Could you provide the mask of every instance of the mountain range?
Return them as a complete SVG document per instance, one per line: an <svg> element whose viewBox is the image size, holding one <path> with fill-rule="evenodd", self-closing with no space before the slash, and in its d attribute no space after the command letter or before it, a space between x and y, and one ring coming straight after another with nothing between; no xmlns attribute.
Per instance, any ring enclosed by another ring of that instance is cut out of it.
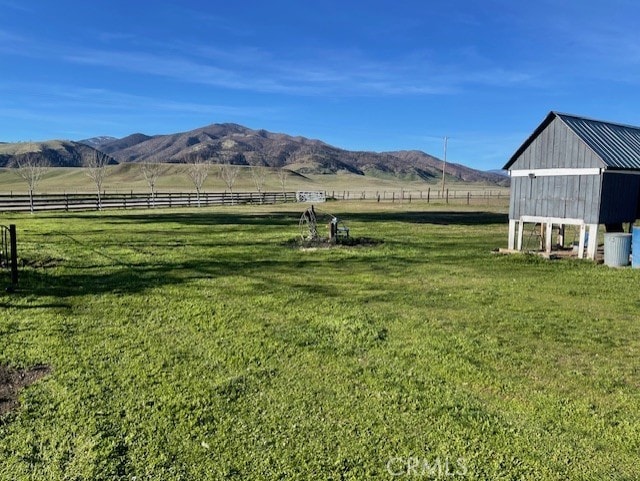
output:
<svg viewBox="0 0 640 481"><path fill-rule="evenodd" d="M443 166L442 160L418 150L389 152L349 151L332 146L321 141L260 130L255 130L235 124L226 123L210 125L186 132L164 135L148 135L136 133L120 139L106 136L90 138L78 141L53 141L31 144L55 166L81 166L83 158L95 149L107 154L117 163L138 162L162 162L175 163L189 161L194 158L209 159L215 163L226 163L284 168L303 174L324 174L346 172L354 174L385 177L390 176L427 180L441 178ZM456 163L446 163L445 172L450 179L468 182L480 182L505 186L509 179L497 173L480 171ZM0 166L6 166L14 155L22 155L15 146L21 145L23 151L27 144L0 144Z"/></svg>

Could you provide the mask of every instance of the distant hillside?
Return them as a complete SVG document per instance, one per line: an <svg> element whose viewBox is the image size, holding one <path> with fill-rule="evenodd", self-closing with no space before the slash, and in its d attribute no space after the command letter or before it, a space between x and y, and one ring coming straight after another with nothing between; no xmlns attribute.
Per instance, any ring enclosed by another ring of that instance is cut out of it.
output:
<svg viewBox="0 0 640 481"><path fill-rule="evenodd" d="M136 133L120 139L114 139L101 145L100 150L107 154L111 154L115 152L119 152L137 145L148 140L152 139L153 137L139 133Z"/></svg>
<svg viewBox="0 0 640 481"><path fill-rule="evenodd" d="M286 168L300 174L333 174L342 172L384 178L402 178L408 180L434 180L442 177L443 161L422 151L371 152L363 151L348 151L327 144L321 141L260 130L254 130L235 124L226 123L210 125L186 132L152 136L136 133L120 139L103 136L84 140L80 142L54 141L34 143L0 144L0 166L6 166L12 156L17 154L28 145L48 159L51 165L68 167L80 166L84 157L96 149L108 154L119 163L138 162L180 163L195 157L209 159L213 162ZM454 181L475 182L498 185L508 185L509 178L496 173L480 171L456 163L446 163L445 170L447 177Z"/></svg>
<svg viewBox="0 0 640 481"><path fill-rule="evenodd" d="M398 170L405 171L412 169L422 177L442 177L443 161L425 153L420 151L398 151L388 153L402 161ZM501 185L505 185L505 178L492 173L473 169L460 164L447 162L445 166L445 174L466 182L480 182L493 183Z"/></svg>
<svg viewBox="0 0 640 481"><path fill-rule="evenodd" d="M53 140L42 142L32 142L10 143L0 144L0 167L6 167L10 164L12 159L17 156L33 154L46 158L48 162L51 166L62 167L78 167L83 164L83 160L94 154L97 150L92 147L78 142L68 141ZM111 159L109 164L117 164L115 160Z"/></svg>
<svg viewBox="0 0 640 481"><path fill-rule="evenodd" d="M111 142L117 140L117 138L108 136L98 136L100 137L95 137L78 141L78 143L84 144L99 150L104 145Z"/></svg>
<svg viewBox="0 0 640 481"><path fill-rule="evenodd" d="M102 144L100 149L120 162L182 162L194 155L210 159L214 162L275 167L284 167L302 174L313 173L331 173L348 172L361 175L386 176L397 176L426 180L442 177L442 161L428 154L418 151L405 151L381 153L348 151L331 146L321 141L260 130L254 130L235 124L214 124L186 132L164 135L149 136L137 134ZM509 181L503 176L476 170L457 164L447 163L445 170L447 176L464 181L505 185Z"/></svg>

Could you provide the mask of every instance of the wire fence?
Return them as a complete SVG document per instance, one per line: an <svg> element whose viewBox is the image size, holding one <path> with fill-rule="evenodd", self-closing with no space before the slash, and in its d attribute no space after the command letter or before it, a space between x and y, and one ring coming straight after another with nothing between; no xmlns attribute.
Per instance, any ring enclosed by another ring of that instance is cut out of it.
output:
<svg viewBox="0 0 640 481"><path fill-rule="evenodd" d="M371 200L379 202L400 202L398 203L417 201L440 203L453 203L462 204L483 203L487 204L505 202L509 200L509 190L465 190L459 189L453 190L430 189L424 190L382 190L374 191L368 190L357 191L337 190L326 192L326 198L336 200Z"/></svg>
<svg viewBox="0 0 640 481"><path fill-rule="evenodd" d="M409 203L418 201L430 203L493 205L508 202L509 194L506 190L430 190L401 190L357 191L353 190L300 192L216 192L171 192L141 193L132 191L128 193L112 192L90 193L65 193L43 194L10 193L0 194L0 211L7 212L70 211L114 209L165 208L257 204L271 204L308 201L319 202L336 200L345 201L366 201L390 203ZM317 194L310 197L310 193Z"/></svg>

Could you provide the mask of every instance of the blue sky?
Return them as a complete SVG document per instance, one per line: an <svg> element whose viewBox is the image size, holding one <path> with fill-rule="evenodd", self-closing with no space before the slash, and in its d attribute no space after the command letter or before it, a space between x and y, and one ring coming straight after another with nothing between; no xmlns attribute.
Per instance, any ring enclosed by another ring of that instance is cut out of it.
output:
<svg viewBox="0 0 640 481"><path fill-rule="evenodd" d="M158 134L185 131L213 123L232 122L254 128L320 139L343 149L379 151L417 149L442 157L444 135L449 136L447 160L482 169L499 168L551 110L640 126L640 1L545 0L341 1L270 0L266 1L140 1L0 0L0 142L59 138L76 140L101 135L120 137L136 132Z"/></svg>

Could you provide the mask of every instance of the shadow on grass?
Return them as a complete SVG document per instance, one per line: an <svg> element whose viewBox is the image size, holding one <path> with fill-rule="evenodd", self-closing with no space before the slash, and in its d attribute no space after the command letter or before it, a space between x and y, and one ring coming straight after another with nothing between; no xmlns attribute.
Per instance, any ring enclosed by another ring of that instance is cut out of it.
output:
<svg viewBox="0 0 640 481"><path fill-rule="evenodd" d="M292 257L286 254L282 256L275 251L271 253L247 251L236 253L224 253L216 257L199 257L178 261L161 262L136 244L134 249L150 256L142 262L129 263L125 260L97 249L92 243L64 233L58 232L68 242L76 244L96 256L108 259L108 265L82 266L71 268L60 267L54 270L35 267L25 269L21 274L17 295L49 296L64 299L72 296L97 295L105 293L126 294L135 293L167 285L177 285L197 279L213 279L234 276L247 276L264 285L266 290L285 288L299 289L309 293L330 296L336 295L336 290L304 280L300 281L300 273L315 272L330 277L335 274L329 259L319 257ZM211 225L222 225L297 226L299 213L290 211L261 214L257 213L241 214L229 212L165 212L160 213L76 214L67 217L77 217L89 221L96 217L101 222L120 224L128 231L138 225L145 223L151 224L178 223L186 226ZM479 211L467 212L445 211L421 211L415 212L344 212L339 215L348 222L393 222L442 225L474 225L506 223L506 214ZM416 260L412 258L401 259L394 255L395 269L407 267ZM359 268L358 259L351 258L348 267ZM371 258L363 258L362 265L371 270ZM141 232L150 243L149 233ZM383 239L386 244L394 244L393 240ZM255 244L265 244L256 239ZM279 249L291 250L279 245ZM245 241L242 246L250 247Z"/></svg>
<svg viewBox="0 0 640 481"><path fill-rule="evenodd" d="M100 222L111 224L177 224L198 226L215 225L261 225L265 226L282 225L297 225L304 208L299 211L270 212L260 213L240 213L213 211L191 212L184 212L177 210L173 212L155 212L151 210L144 213L132 213L108 214L84 213L65 214L65 218L71 219L76 218L86 220L92 218L99 218Z"/></svg>
<svg viewBox="0 0 640 481"><path fill-rule="evenodd" d="M45 269L24 270L16 294L22 294L62 298L85 295L97 295L106 293L121 294L130 294L165 285L177 285L194 279L222 277L232 275L241 275L249 269L258 269L273 270L276 262L267 260L263 261L248 261L244 263L232 260L224 261L203 261L199 259L187 262L155 264L149 264L101 266L74 271L70 270L53 273Z"/></svg>
<svg viewBox="0 0 640 481"><path fill-rule="evenodd" d="M0 302L0 308L6 309L10 308L25 309L54 309L63 310L70 309L72 305L65 303L47 303L24 305L17 305L4 302Z"/></svg>
<svg viewBox="0 0 640 481"><path fill-rule="evenodd" d="M338 298L343 295L340 273L346 270L369 272L378 270L371 266L371 258L351 258L343 264L322 256L279 257L254 259L242 253L215 259L195 259L187 261L158 263L143 263L133 266L120 264L105 266L53 270L45 269L25 269L22 273L19 287L13 295L5 298L2 307L33 308L41 307L68 308L65 300L77 296L110 294L115 295L129 295L167 286L178 286L203 280L214 286L219 279L226 289L234 289L227 279L238 279L238 289L252 288L265 293L275 293L283 291L297 291L308 295ZM55 298L57 302L39 302L33 306L10 302L14 295L27 301L33 296ZM386 262L393 264L392 270L403 270L416 261L412 258L395 257ZM305 274L313 271L321 279L329 279L336 275L337 282L318 281L316 277ZM242 278L251 280L248 284Z"/></svg>
<svg viewBox="0 0 640 481"><path fill-rule="evenodd" d="M299 206L298 210L258 213L246 213L211 211L195 212L158 212L105 214L99 213L83 213L65 214L65 218L77 218L82 219L99 218L101 222L116 224L176 224L200 226L213 225L229 225L296 226L307 204ZM483 211L428 211L398 211L375 212L368 212L348 211L337 213L338 217L347 221L370 222L401 222L418 224L459 225L475 225L508 223L508 214Z"/></svg>
<svg viewBox="0 0 640 481"><path fill-rule="evenodd" d="M416 224L455 225L474 225L497 224L507 224L509 215L500 213L480 211L467 212L463 211L408 211L406 212L348 212L342 213L340 217L347 221L370 222L400 222Z"/></svg>
<svg viewBox="0 0 640 481"><path fill-rule="evenodd" d="M171 262L159 264L148 263L131 266L124 265L100 266L78 270L73 269L55 272L45 269L29 269L22 272L19 286L14 295L19 296L45 296L63 299L76 296L110 294L132 294L159 287L187 283L202 279L221 279L231 277L248 277L261 284L265 290L278 289L283 287L304 290L316 294L323 289L321 285L311 283L307 284L298 280L299 273L311 270L331 270L331 265L328 261L313 259L302 261L295 259L265 259L259 260L236 256L232 257L228 256L224 259L207 260L197 259L185 262ZM46 306L60 308L68 306L62 301L31 306L33 308ZM283 275L278 283L274 278L272 272L277 272ZM5 302L2 307L27 307Z"/></svg>

